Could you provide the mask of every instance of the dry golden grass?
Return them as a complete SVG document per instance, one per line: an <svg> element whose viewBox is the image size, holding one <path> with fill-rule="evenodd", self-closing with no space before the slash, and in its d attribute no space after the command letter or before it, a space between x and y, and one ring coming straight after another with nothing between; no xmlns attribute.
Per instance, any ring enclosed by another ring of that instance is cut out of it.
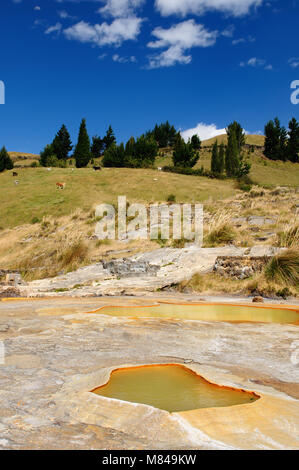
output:
<svg viewBox="0 0 299 470"><path fill-rule="evenodd" d="M246 135L245 138L246 144L251 145L260 146L264 146L265 141L265 137L261 135ZM224 143L226 146L227 144L227 134L223 134L216 137L206 140L203 141L202 144L203 147L212 146L217 140L218 144Z"/></svg>
<svg viewBox="0 0 299 470"><path fill-rule="evenodd" d="M299 293L298 285L296 286L290 285L280 281L279 282L266 279L264 273L257 274L249 279L240 280L225 278L215 273L205 274L206 275L196 274L189 280L179 283L176 289L180 292L191 292L206 295L247 295L269 297L298 297Z"/></svg>
<svg viewBox="0 0 299 470"><path fill-rule="evenodd" d="M74 270L78 268L98 261L102 259L108 260L112 257L117 258L125 255L122 253L117 253L117 251L125 252L129 251L126 255L132 255L141 251L148 251L157 247L157 244L149 241L133 241L128 243L116 241L101 241L94 238L94 232L96 221L94 217L94 209L87 212L77 210L69 216L64 216L59 218L51 217L44 217L41 222L24 225L11 229L0 231L0 266L9 269L19 269L26 280L41 279L47 277L51 277Z"/></svg>
<svg viewBox="0 0 299 470"><path fill-rule="evenodd" d="M208 225L206 234L204 238L204 246L211 246L226 245L233 242L236 238L236 234L235 230L231 226L231 211L220 211L213 215L212 219Z"/></svg>

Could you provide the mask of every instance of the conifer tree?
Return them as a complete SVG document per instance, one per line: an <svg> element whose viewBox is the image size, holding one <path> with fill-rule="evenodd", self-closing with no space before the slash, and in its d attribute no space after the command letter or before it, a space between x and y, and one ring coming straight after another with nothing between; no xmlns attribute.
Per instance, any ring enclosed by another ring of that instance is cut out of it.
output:
<svg viewBox="0 0 299 470"><path fill-rule="evenodd" d="M211 170L212 174L216 175L219 174L219 157L218 144L217 140L216 140L213 146L212 151L211 166Z"/></svg>
<svg viewBox="0 0 299 470"><path fill-rule="evenodd" d="M219 173L220 175L223 174L225 166L225 147L223 143L220 145L218 157L219 165L218 170L219 168Z"/></svg>
<svg viewBox="0 0 299 470"><path fill-rule="evenodd" d="M73 149L72 142L71 143L70 135L65 125L63 124L61 128L56 135L54 139L52 144L54 153L59 160L66 160L68 157L69 152Z"/></svg>
<svg viewBox="0 0 299 470"><path fill-rule="evenodd" d="M125 152L128 157L134 157L135 155L135 145L136 143L134 137L132 136L128 141L126 144L125 151Z"/></svg>
<svg viewBox="0 0 299 470"><path fill-rule="evenodd" d="M111 125L110 125L103 140L105 146L105 150L108 150L110 146L117 142L112 128Z"/></svg>
<svg viewBox="0 0 299 470"><path fill-rule="evenodd" d="M101 157L104 146L104 142L100 137L96 135L92 139L91 153L93 158L99 158Z"/></svg>
<svg viewBox="0 0 299 470"><path fill-rule="evenodd" d="M125 166L126 160L125 149L123 143L121 143L118 147L114 141L113 145L112 143L106 151L105 149L103 160L102 162L105 167L112 167L121 168Z"/></svg>
<svg viewBox="0 0 299 470"><path fill-rule="evenodd" d="M174 147L173 156L173 163L175 167L180 167L193 168L197 162L199 158L199 152L194 150L193 146L192 146L191 142L185 143L185 142L179 133L178 133Z"/></svg>
<svg viewBox="0 0 299 470"><path fill-rule="evenodd" d="M53 145L51 144L47 145L46 146L40 154L40 165L45 167L48 166L53 166L53 163L57 162L57 158L54 152Z"/></svg>
<svg viewBox="0 0 299 470"><path fill-rule="evenodd" d="M286 160L287 140L287 133L285 128L281 127L279 119L276 117L275 119L268 122L265 127L265 142L264 155L268 158L272 160Z"/></svg>
<svg viewBox="0 0 299 470"><path fill-rule="evenodd" d="M91 158L90 147L90 140L87 132L86 125L86 120L82 119L79 132L78 141L74 152L74 156L76 161L76 167L79 168L86 167L88 164Z"/></svg>
<svg viewBox="0 0 299 470"><path fill-rule="evenodd" d="M238 150L241 151L242 148L245 144L245 135L242 125L235 121L229 125L227 129L228 140L232 132L233 134L234 132L237 143Z"/></svg>
<svg viewBox="0 0 299 470"><path fill-rule="evenodd" d="M191 143L194 149L195 150L197 151L201 149L201 141L197 134L194 134L191 138Z"/></svg>
<svg viewBox="0 0 299 470"><path fill-rule="evenodd" d="M0 151L0 172L2 172L5 170L9 170L13 169L14 165L4 145Z"/></svg>
<svg viewBox="0 0 299 470"><path fill-rule="evenodd" d="M299 124L295 118L291 118L293 119L289 122L289 137L287 145L287 157L291 162L295 163L299 163Z"/></svg>
<svg viewBox="0 0 299 470"><path fill-rule="evenodd" d="M239 165L239 148L237 140L236 135L235 129L231 128L230 132L228 135L228 144L226 150L225 163L226 173L228 177L236 177L238 173Z"/></svg>

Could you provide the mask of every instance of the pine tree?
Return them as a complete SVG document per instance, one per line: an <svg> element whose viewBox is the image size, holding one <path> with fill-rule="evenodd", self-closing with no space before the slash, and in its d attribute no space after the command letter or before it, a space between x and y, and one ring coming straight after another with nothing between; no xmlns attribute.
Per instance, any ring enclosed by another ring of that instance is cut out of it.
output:
<svg viewBox="0 0 299 470"><path fill-rule="evenodd" d="M0 151L0 172L2 172L5 170L9 170L13 169L14 165L4 145Z"/></svg>
<svg viewBox="0 0 299 470"><path fill-rule="evenodd" d="M86 120L82 119L79 132L78 141L74 152L74 156L76 161L76 167L79 168L86 167L88 164L91 158L90 147L90 140L87 132L86 125Z"/></svg>
<svg viewBox="0 0 299 470"><path fill-rule="evenodd" d="M191 143L194 149L195 150L197 151L201 149L201 141L197 134L194 134L191 138Z"/></svg>
<svg viewBox="0 0 299 470"><path fill-rule="evenodd" d="M125 151L126 155L129 157L134 157L135 155L135 145L136 143L134 137L131 137L126 144Z"/></svg>
<svg viewBox="0 0 299 470"><path fill-rule="evenodd" d="M173 156L173 163L175 167L193 168L197 162L199 158L199 152L194 150L193 146L192 146L191 142L185 143L185 142L179 133L178 133L174 147Z"/></svg>
<svg viewBox="0 0 299 470"><path fill-rule="evenodd" d="M46 146L40 154L40 165L45 167L50 166L54 166L53 163L56 160L57 163L57 158L55 154L54 153L53 145L51 144L48 145L46 145Z"/></svg>
<svg viewBox="0 0 299 470"><path fill-rule="evenodd" d="M276 117L275 119L268 122L265 127L265 144L264 155L268 158L272 160L286 160L287 140L287 133L285 128L281 127L279 119Z"/></svg>
<svg viewBox="0 0 299 470"><path fill-rule="evenodd" d="M145 135L141 135L135 142L134 151L134 158L138 166L145 167L153 165L158 152L158 147L157 143L153 138L149 138Z"/></svg>
<svg viewBox="0 0 299 470"><path fill-rule="evenodd" d="M211 166L211 170L212 174L216 175L219 174L219 157L218 144L217 140L216 140L213 146L212 151Z"/></svg>
<svg viewBox="0 0 299 470"><path fill-rule="evenodd" d="M112 128L111 125L110 125L103 140L105 146L105 150L108 150L110 146L117 142Z"/></svg>
<svg viewBox="0 0 299 470"><path fill-rule="evenodd" d="M125 149L123 143L121 143L118 147L115 142L109 146L109 147L104 153L103 161L102 162L105 167L113 167L120 168L125 166L126 160Z"/></svg>
<svg viewBox="0 0 299 470"><path fill-rule="evenodd" d="M69 152L73 149L72 142L71 143L70 135L65 125L63 124L61 128L56 135L54 139L52 144L54 153L59 160L67 160Z"/></svg>
<svg viewBox="0 0 299 470"><path fill-rule="evenodd" d="M231 133L234 133L237 143L238 149L240 152L242 148L245 144L245 135L242 125L235 121L229 125L227 129L228 140L229 138Z"/></svg>
<svg viewBox="0 0 299 470"><path fill-rule="evenodd" d="M237 140L236 135L235 129L231 128L230 132L228 135L228 144L226 150L225 163L226 173L228 177L236 177L238 173L239 165L239 148Z"/></svg>
<svg viewBox="0 0 299 470"><path fill-rule="evenodd" d="M96 135L92 139L91 153L93 158L99 158L101 157L104 146L104 142L100 137Z"/></svg>
<svg viewBox="0 0 299 470"><path fill-rule="evenodd" d="M223 143L220 145L218 158L219 164L219 168L218 166L219 172L219 174L222 175L224 171L225 165L225 147Z"/></svg>
<svg viewBox="0 0 299 470"><path fill-rule="evenodd" d="M291 118L293 119L289 122L289 137L287 145L287 157L291 162L295 163L299 163L299 124L295 118Z"/></svg>

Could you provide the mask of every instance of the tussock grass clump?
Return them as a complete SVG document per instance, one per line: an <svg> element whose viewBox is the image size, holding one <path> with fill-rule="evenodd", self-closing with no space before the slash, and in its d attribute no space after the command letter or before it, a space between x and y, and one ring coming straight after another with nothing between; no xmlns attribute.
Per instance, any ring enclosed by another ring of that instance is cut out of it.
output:
<svg viewBox="0 0 299 470"><path fill-rule="evenodd" d="M61 267L70 269L81 264L85 259L88 255L88 247L82 240L78 240L68 247L61 253L59 257L59 261L61 265Z"/></svg>
<svg viewBox="0 0 299 470"><path fill-rule="evenodd" d="M265 269L265 275L266 279L271 280L293 286L299 286L299 251L295 249L290 249L272 258L272 259L268 264Z"/></svg>
<svg viewBox="0 0 299 470"><path fill-rule="evenodd" d="M299 247L299 224L295 222L295 223L288 224L284 229L283 231L277 233L277 242L276 240L277 246L290 248Z"/></svg>
<svg viewBox="0 0 299 470"><path fill-rule="evenodd" d="M236 236L235 232L231 226L230 221L231 215L227 213L223 214L216 213L213 218L209 228L208 232L205 237L205 244L209 246L214 246L221 245L233 242Z"/></svg>

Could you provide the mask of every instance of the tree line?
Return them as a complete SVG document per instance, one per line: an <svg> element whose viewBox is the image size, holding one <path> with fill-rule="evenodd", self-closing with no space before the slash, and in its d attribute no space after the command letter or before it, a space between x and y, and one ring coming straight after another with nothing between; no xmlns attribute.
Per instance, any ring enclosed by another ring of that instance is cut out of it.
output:
<svg viewBox="0 0 299 470"><path fill-rule="evenodd" d="M40 154L40 164L43 166L52 166L65 167L68 160L74 159L77 168L82 168L87 166L93 159L101 157L103 152L108 150L116 141L114 133L110 125L106 133L106 134L102 139L97 135L94 136L91 141L87 131L86 120L82 119L79 130L78 139L73 154L69 158L69 153L73 148L73 147L69 133L64 123L55 136L51 144L46 145L46 146Z"/></svg>
<svg viewBox="0 0 299 470"><path fill-rule="evenodd" d="M240 123L235 121L229 125L226 130L227 136L227 146L225 147L223 143L219 146L217 140L214 144L212 149L211 168L211 174L216 177L224 175L224 171L227 177L234 178L241 178L249 174L251 166L244 154L244 147L246 142L245 137L245 133Z"/></svg>
<svg viewBox="0 0 299 470"><path fill-rule="evenodd" d="M279 119L276 117L275 119L268 122L265 127L265 144L264 155L268 158L272 160L290 161L294 163L299 163L299 124L295 118L290 119L288 131L284 126L281 126Z"/></svg>
<svg viewBox="0 0 299 470"><path fill-rule="evenodd" d="M196 133L186 142L176 128L167 121L146 132L136 139L132 137L125 143L118 144L111 124L103 137L96 135L90 139L86 125L86 120L82 118L76 145L72 144L70 135L65 125L61 127L55 136L51 144L46 145L40 154L40 165L45 166L52 166L65 167L74 160L77 168L85 168L91 161L92 165L95 159L101 158L101 165L108 167L126 167L139 168L152 167L160 149L172 148L173 169L193 169L199 159L201 147L201 142ZM249 174L250 170L250 165L244 153L245 139L245 133L240 123L235 121L227 126L227 145L214 143L212 150L211 166L210 171L206 173L215 177L226 177L240 178ZM264 154L268 159L299 162L299 125L295 117L290 121L288 132L280 123L280 119L276 118L265 125L265 143ZM0 171L13 168L13 164L4 146L0 152Z"/></svg>

